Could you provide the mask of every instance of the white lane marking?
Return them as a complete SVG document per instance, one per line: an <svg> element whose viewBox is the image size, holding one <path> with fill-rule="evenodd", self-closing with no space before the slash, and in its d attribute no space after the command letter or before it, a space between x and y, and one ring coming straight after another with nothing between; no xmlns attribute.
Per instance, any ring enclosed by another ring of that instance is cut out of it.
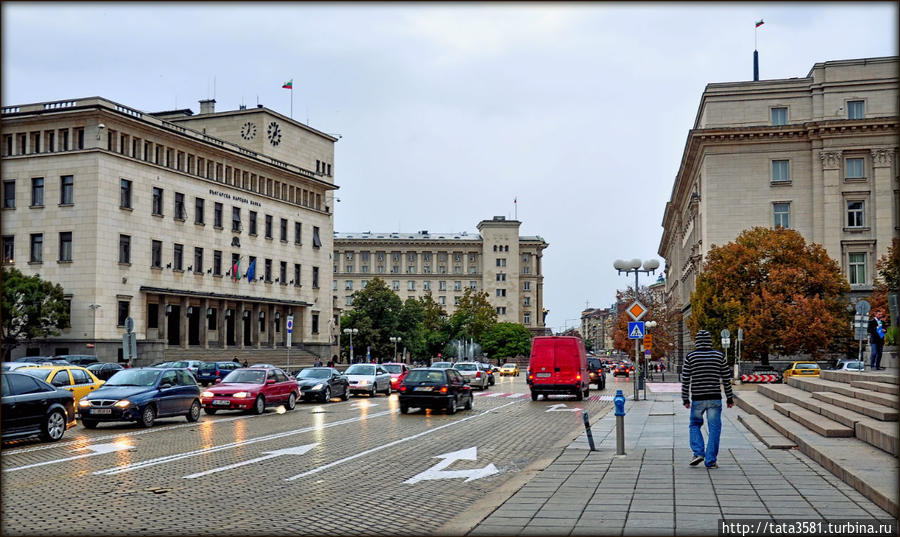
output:
<svg viewBox="0 0 900 537"><path fill-rule="evenodd" d="M232 469L246 465L256 463L283 455L302 455L318 445L318 443L315 443L306 445L288 448L267 452L263 452L263 456L237 463L189 475L183 477L186 479L192 479L219 472Z"/></svg>
<svg viewBox="0 0 900 537"><path fill-rule="evenodd" d="M5 469L4 472L9 472L21 470L58 463L70 461L123 450L132 448L133 446L125 442L119 442L115 443L97 444L78 449L80 450L87 449L93 452L85 454L59 459L26 465L20 467Z"/></svg>
<svg viewBox="0 0 900 537"><path fill-rule="evenodd" d="M406 484L414 484L421 481L432 480L462 478L466 478L465 482L471 481L499 473L499 471L492 462L485 467L467 470L443 470L457 460L469 460L473 461L477 460L477 447L470 448L456 451L435 456L434 458L444 459L430 468L405 481Z"/></svg>
<svg viewBox="0 0 900 537"><path fill-rule="evenodd" d="M437 431L476 418L480 417L505 407L517 403L514 401L489 410L477 415L471 416L404 438L364 451L319 467L297 475L287 478L286 481L292 481L324 470L343 463L375 452Z"/></svg>
<svg viewBox="0 0 900 537"><path fill-rule="evenodd" d="M483 393L476 394L476 396L487 397L493 397L508 396L509 394L502 393L498 392L494 393L489 393L481 392Z"/></svg>
<svg viewBox="0 0 900 537"><path fill-rule="evenodd" d="M515 393L507 395L507 398L512 398L512 399L524 397L528 396L528 394L524 393Z"/></svg>
<svg viewBox="0 0 900 537"><path fill-rule="evenodd" d="M199 455L216 452L259 442L273 440L313 431L391 414L398 411L394 410L387 410L378 413L341 420L327 424L311 426L296 430L272 434L250 439L178 454L171 455L118 467L110 468L93 472L94 475L112 475L132 471L179 460Z"/></svg>
<svg viewBox="0 0 900 537"><path fill-rule="evenodd" d="M547 409L546 412L572 412L581 411L582 409L578 407L570 408L564 403L559 403L561 404L556 404Z"/></svg>
<svg viewBox="0 0 900 537"><path fill-rule="evenodd" d="M378 406L380 405L377 403L372 403L367 401L365 402L358 402L353 404L348 408L355 409L369 408L373 407Z"/></svg>

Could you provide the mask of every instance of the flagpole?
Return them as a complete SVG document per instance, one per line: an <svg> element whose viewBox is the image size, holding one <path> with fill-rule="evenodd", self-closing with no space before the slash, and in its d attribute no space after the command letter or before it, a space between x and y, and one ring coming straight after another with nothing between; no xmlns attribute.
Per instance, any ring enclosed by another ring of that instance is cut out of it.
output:
<svg viewBox="0 0 900 537"><path fill-rule="evenodd" d="M291 87L290 91L291 97L291 120L293 116L293 85L292 83L293 79L291 77Z"/></svg>

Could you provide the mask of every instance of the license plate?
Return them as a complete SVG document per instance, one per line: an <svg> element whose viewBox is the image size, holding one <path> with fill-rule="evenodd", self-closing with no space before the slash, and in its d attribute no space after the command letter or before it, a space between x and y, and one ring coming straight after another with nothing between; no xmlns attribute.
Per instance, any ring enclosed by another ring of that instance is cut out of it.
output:
<svg viewBox="0 0 900 537"><path fill-rule="evenodd" d="M214 405L230 406L230 401L226 400L215 400L211 403Z"/></svg>
<svg viewBox="0 0 900 537"><path fill-rule="evenodd" d="M542 378L546 378L551 376L551 373L537 373L537 375L535 376Z"/></svg>
<svg viewBox="0 0 900 537"><path fill-rule="evenodd" d="M415 391L433 391L433 387L427 386L422 386L418 387L415 387Z"/></svg>
<svg viewBox="0 0 900 537"><path fill-rule="evenodd" d="M91 409L90 412L92 414L110 414L112 413L112 409L105 408L102 408L98 409Z"/></svg>

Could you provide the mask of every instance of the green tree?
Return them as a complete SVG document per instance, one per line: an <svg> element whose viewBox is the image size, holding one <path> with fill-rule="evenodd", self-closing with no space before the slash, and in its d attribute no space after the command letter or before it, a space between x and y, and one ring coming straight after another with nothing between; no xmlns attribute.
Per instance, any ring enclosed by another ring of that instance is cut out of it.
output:
<svg viewBox="0 0 900 537"><path fill-rule="evenodd" d="M392 356L394 347L388 338L399 335L398 330L402 305L401 300L380 277L376 277L369 281L365 289L358 290L352 296L352 309L341 317L341 328L356 328L360 332L353 336L354 354L355 358L365 358L365 348L371 347L372 358L383 359ZM346 343L346 352L349 357L349 337Z"/></svg>
<svg viewBox="0 0 900 537"><path fill-rule="evenodd" d="M488 293L475 291L468 287L460 299L459 305L450 319L452 339L473 339L480 343L482 335L496 323L497 315L496 311L488 300Z"/></svg>
<svg viewBox="0 0 900 537"><path fill-rule="evenodd" d="M4 269L0 273L2 281L2 337L4 360L8 360L12 350L22 344L26 344L36 339L59 335L59 328L68 325L69 321L68 307L62 286L41 279L39 275L27 276L15 268Z"/></svg>
<svg viewBox="0 0 900 537"><path fill-rule="evenodd" d="M870 303L872 312L880 309L884 311L887 316L888 324L893 327L897 326L895 319L890 319L890 311L888 307L888 293L893 292L898 292L898 285L900 285L900 238L895 237L891 245L885 255L877 261L876 266L877 277L875 279L873 292L868 299Z"/></svg>
<svg viewBox="0 0 900 537"><path fill-rule="evenodd" d="M450 338L450 327L447 313L442 306L435 301L429 290L424 297L418 298L422 305L423 313L423 323L425 342L425 352L429 358L433 358L442 352Z"/></svg>
<svg viewBox="0 0 900 537"><path fill-rule="evenodd" d="M734 332L740 327L744 329L743 355L767 364L769 354L787 355L805 353L816 357L826 350L845 352L849 349L851 333L849 329L851 318L848 309L849 286L838 265L819 244L807 244L797 231L782 228L772 229L757 227L745 231L733 242L720 247L713 246L691 296L691 314L686 320L689 330L693 333L702 328L712 332L714 344L719 345L717 334L725 327Z"/></svg>
<svg viewBox="0 0 900 537"><path fill-rule="evenodd" d="M427 345L425 329L425 309L421 300L410 297L404 303L399 315L398 322L398 330L397 335L402 337L402 342L398 344L398 357L402 358L399 354L404 346L413 358L423 357L427 352Z"/></svg>
<svg viewBox="0 0 900 537"><path fill-rule="evenodd" d="M483 351L487 352L489 358L493 360L518 356L528 356L530 352L532 334L527 328L517 323L509 323L501 322L493 325L481 338L481 343Z"/></svg>

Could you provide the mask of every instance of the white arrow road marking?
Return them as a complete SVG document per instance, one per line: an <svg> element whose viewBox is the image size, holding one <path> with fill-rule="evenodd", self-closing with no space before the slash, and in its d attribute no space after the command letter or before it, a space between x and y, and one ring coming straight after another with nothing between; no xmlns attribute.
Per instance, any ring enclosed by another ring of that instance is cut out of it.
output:
<svg viewBox="0 0 900 537"><path fill-rule="evenodd" d="M351 423L391 414L398 411L394 410L388 410L377 413L346 419L322 425L317 425L280 433L276 433L246 440L234 442L188 452L171 455L102 470L93 472L94 475L111 475L140 469L200 455L221 451L259 442L274 440L294 435Z"/></svg>
<svg viewBox="0 0 900 537"><path fill-rule="evenodd" d="M90 445L83 448L78 448L77 451L86 450L92 451L92 453L83 454L65 458L37 463L19 467L6 469L4 472L9 472L47 465L79 459L133 448L133 445L123 442L117 443L110 443Z"/></svg>
<svg viewBox="0 0 900 537"><path fill-rule="evenodd" d="M560 404L556 404L547 409L546 412L563 412L568 411L572 412L581 411L582 409L578 407L568 408L566 404L562 403Z"/></svg>
<svg viewBox="0 0 900 537"><path fill-rule="evenodd" d="M406 484L414 484L421 481L430 480L462 478L466 478L465 482L471 481L499 473L499 470L491 463L482 468L467 470L443 470L457 460L469 460L473 461L477 460L477 447L470 448L456 451L435 456L434 458L444 459L430 468L405 481Z"/></svg>
<svg viewBox="0 0 900 537"><path fill-rule="evenodd" d="M517 403L513 401L477 415L471 416L437 427L424 431L420 433L385 444L356 454L291 477L286 479L286 481L292 481L306 476L311 475L340 464L407 441L412 440L448 427L463 423L469 420L483 416L505 407Z"/></svg>
<svg viewBox="0 0 900 537"><path fill-rule="evenodd" d="M302 455L318 445L318 443L314 443L306 445L282 449L268 452L263 452L263 456L253 459L202 472L184 476L185 479L191 479L205 476L210 474L232 469L246 465L256 463L283 455Z"/></svg>

